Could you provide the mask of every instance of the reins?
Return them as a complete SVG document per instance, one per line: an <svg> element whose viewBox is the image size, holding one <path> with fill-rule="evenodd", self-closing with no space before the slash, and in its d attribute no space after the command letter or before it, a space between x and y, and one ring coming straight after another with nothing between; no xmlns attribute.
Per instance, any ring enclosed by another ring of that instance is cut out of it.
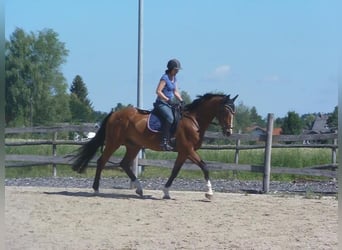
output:
<svg viewBox="0 0 342 250"><path fill-rule="evenodd" d="M199 124L198 124L197 120L193 118L194 117L187 115L189 114L183 114L183 117L190 119L195 125L198 130L200 130Z"/></svg>

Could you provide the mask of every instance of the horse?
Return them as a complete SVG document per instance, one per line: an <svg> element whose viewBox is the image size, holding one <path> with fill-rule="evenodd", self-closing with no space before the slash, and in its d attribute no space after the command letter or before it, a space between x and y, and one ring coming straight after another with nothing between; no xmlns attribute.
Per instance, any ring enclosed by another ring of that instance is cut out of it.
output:
<svg viewBox="0 0 342 250"><path fill-rule="evenodd" d="M148 121L148 112L142 112L138 108L132 107L128 107L115 112L110 112L104 119L100 127L95 136L88 142L79 148L72 165L72 169L80 173L84 172L89 162L94 156L99 148L104 149L97 161L96 173L93 184L93 188L95 193L99 192L99 188L101 173L112 154L122 145L126 147L125 155L119 164L126 173L132 182L139 196L143 197L143 190L140 182L131 169L134 160L140 150L146 148L157 151L163 151L160 145L161 139L161 133L149 130L147 125ZM174 180L177 176L184 162L188 159L200 167L203 173L206 184L206 191L205 196L210 200L213 196L213 192L211 182L209 176L209 170L206 164L196 151L201 147L205 132L215 117L216 117L221 127L224 136L230 136L233 131L233 118L235 114L235 107L234 102L238 95L230 99L230 95L207 93L198 97L193 102L184 106L181 119L179 121L174 135L175 139L175 146L174 151L178 152L171 174L163 189L163 199L170 199L169 190Z"/></svg>

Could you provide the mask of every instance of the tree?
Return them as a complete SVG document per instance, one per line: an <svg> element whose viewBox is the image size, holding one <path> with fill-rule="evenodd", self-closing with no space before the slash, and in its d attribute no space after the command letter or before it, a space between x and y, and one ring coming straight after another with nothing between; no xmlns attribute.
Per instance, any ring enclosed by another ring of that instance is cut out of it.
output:
<svg viewBox="0 0 342 250"><path fill-rule="evenodd" d="M258 114L255 106L253 106L250 111L250 119L251 123L253 123L261 127L265 127L266 125L266 123L264 119Z"/></svg>
<svg viewBox="0 0 342 250"><path fill-rule="evenodd" d="M94 121L98 122L102 122L104 119L108 114L109 113L98 111L94 111L93 116L94 114Z"/></svg>
<svg viewBox="0 0 342 250"><path fill-rule="evenodd" d="M72 121L81 122L88 122L94 118L94 111L91 103L89 99L88 98L88 91L86 85L81 77L82 76L77 75L74 79L70 88L70 108L72 117Z"/></svg>
<svg viewBox="0 0 342 250"><path fill-rule="evenodd" d="M127 106L125 106L121 103L117 103L117 106L112 110L117 111L122 110L122 109L126 107Z"/></svg>
<svg viewBox="0 0 342 250"><path fill-rule="evenodd" d="M250 126L251 124L251 122L250 109L241 102L236 106L236 113L234 117L234 123L235 131L239 131L240 129L243 133L246 129L246 128Z"/></svg>
<svg viewBox="0 0 342 250"><path fill-rule="evenodd" d="M281 125L282 130L282 134L298 134L302 133L302 129L303 125L302 126L302 121L297 113L293 111L289 111L287 115L284 119L282 126Z"/></svg>
<svg viewBox="0 0 342 250"><path fill-rule="evenodd" d="M277 128L281 127L283 125L284 119L285 118L279 118L279 117L275 119L274 123L274 127Z"/></svg>
<svg viewBox="0 0 342 250"><path fill-rule="evenodd" d="M333 113L330 115L329 116L327 121L327 125L331 128L333 128L337 130L338 124L338 106L335 106Z"/></svg>
<svg viewBox="0 0 342 250"><path fill-rule="evenodd" d="M311 130L309 129L311 129L316 118L316 114L305 114L301 116L302 123L303 125L303 129Z"/></svg>
<svg viewBox="0 0 342 250"><path fill-rule="evenodd" d="M64 44L58 40L58 34L49 28L41 31L36 34L31 32L28 35L23 29L17 28L6 42L5 53L5 71L6 83L5 87L6 95L6 105L5 109L6 123L14 126L25 125L23 126L46 124L56 122L62 122L70 119L69 104L66 81L60 70L60 66L65 62L68 52Z"/></svg>
<svg viewBox="0 0 342 250"><path fill-rule="evenodd" d="M118 111L123 109L127 107L133 107L133 105L129 104L128 105L124 105L121 103L117 103L117 106L112 110L114 111Z"/></svg>
<svg viewBox="0 0 342 250"><path fill-rule="evenodd" d="M185 91L181 91L181 93L180 93L183 100L185 104L190 104L192 101L190 95Z"/></svg>
<svg viewBox="0 0 342 250"><path fill-rule="evenodd" d="M86 85L81 77L82 76L77 75L76 76L74 79L70 88L70 92L76 95L79 100L84 103L90 106L92 105L89 99L88 98L88 91Z"/></svg>

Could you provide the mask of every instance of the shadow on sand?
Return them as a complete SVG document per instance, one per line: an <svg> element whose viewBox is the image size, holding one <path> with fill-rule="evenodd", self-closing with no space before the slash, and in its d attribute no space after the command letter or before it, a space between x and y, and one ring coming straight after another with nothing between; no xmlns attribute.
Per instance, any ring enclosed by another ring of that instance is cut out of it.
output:
<svg viewBox="0 0 342 250"><path fill-rule="evenodd" d="M152 196L153 195L143 195L142 197L134 194L130 194L106 193L98 193L81 191L79 192L62 191L58 192L43 192L44 194L51 195L58 195L76 197L82 197L86 198L95 197L107 198L116 199L139 199L158 200L162 200L161 198L157 198Z"/></svg>

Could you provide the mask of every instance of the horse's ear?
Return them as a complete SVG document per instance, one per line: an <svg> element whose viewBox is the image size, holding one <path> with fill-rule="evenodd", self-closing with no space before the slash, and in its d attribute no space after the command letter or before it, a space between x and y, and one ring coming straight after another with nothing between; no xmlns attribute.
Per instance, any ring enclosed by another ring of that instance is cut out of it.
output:
<svg viewBox="0 0 342 250"><path fill-rule="evenodd" d="M239 95L237 95L232 99L233 103L237 98Z"/></svg>

